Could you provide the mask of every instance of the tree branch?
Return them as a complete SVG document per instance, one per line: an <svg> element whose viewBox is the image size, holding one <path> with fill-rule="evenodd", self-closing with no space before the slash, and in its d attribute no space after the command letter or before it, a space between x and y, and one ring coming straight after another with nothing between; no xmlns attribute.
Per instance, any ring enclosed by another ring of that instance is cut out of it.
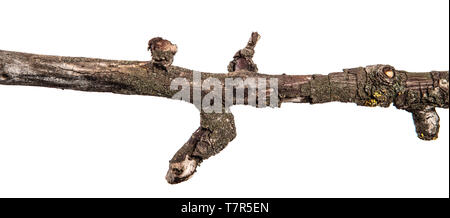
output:
<svg viewBox="0 0 450 218"><path fill-rule="evenodd" d="M414 73L398 70L388 65L375 65L353 68L325 75L274 75L260 74L256 65L253 61L254 49L260 37L258 33L252 33L248 44L234 55L228 67L229 72L224 74L200 73L202 83L211 77L221 82L222 90L226 89L226 79L245 79L253 77L277 80L277 87L266 86L257 89L255 99L258 104L250 104L250 89L255 88L248 84L233 88L233 93L242 91L244 100L238 99L234 94L231 100L232 104L221 103L221 113L206 113L201 107L201 126L171 160L166 178L169 183L176 183L184 181L191 177L199 163L221 151L236 135L233 116L227 108L238 103L256 106L273 106L269 98L259 93L270 93L278 100L278 107L283 103L302 103L351 102L361 106L372 107L376 106L387 107L394 103L395 107L412 113L418 137L424 140L437 139L439 130L439 117L435 111L436 107L449 108L449 71L435 71L423 73ZM148 47L152 54L152 61L125 61L39 55L0 50L0 85L13 85L36 86L97 92L110 92L120 94L157 96L171 98L179 91L171 89L171 82L178 77L188 82L190 94L195 91L194 71L171 65L178 48L169 41L158 37L150 40ZM200 95L202 99L209 94L208 90L200 89ZM227 98L226 93L221 92L223 99ZM193 99L189 98L188 102L195 103Z"/></svg>

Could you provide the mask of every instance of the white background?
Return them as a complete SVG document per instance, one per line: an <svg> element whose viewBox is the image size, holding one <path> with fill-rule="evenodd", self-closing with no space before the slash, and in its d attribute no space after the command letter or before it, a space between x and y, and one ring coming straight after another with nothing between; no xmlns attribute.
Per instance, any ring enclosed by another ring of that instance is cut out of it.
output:
<svg viewBox="0 0 450 218"><path fill-rule="evenodd" d="M176 185L168 185L164 179L170 158L185 142L199 125L198 113L193 105L163 98L94 93L33 87L0 86L0 197L449 197L449 110L438 109L441 120L441 133L438 140L429 142L418 140L410 113L393 108L376 108L358 107L354 104L330 103L321 105L285 104L279 109L260 109L243 106L233 107L238 135L221 153L205 161L189 181ZM256 48L255 61L262 73L281 74L325 74L346 68L377 64L390 64L397 68L414 72L449 69L449 1L443 1L287 1L94 1L0 1L0 49L52 55L92 57L129 60L149 60L150 56L146 49L147 42L151 37L162 36L177 44L179 48L173 65L209 72L224 72L234 53L245 45L252 31L258 31L262 36Z"/></svg>

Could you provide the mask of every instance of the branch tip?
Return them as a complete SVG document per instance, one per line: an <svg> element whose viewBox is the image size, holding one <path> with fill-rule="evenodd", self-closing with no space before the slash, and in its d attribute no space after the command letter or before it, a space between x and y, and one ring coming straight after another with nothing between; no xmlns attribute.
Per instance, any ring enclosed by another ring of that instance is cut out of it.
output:
<svg viewBox="0 0 450 218"><path fill-rule="evenodd" d="M171 184L176 184L187 180L192 177L201 162L218 153L226 147L230 141L234 139L236 135L236 130L234 120L234 116L230 113L200 113L201 118L200 127L195 131L187 142L180 148L169 162L169 168L166 175L167 182Z"/></svg>
<svg viewBox="0 0 450 218"><path fill-rule="evenodd" d="M252 32L251 36L248 43L247 44L247 48L251 49L255 49L254 48L256 45L258 41L261 37L257 32Z"/></svg>
<svg viewBox="0 0 450 218"><path fill-rule="evenodd" d="M252 59L255 52L254 49L256 45L258 40L260 39L260 35L256 32L253 32L245 48L244 48L240 50L233 56L233 60L229 63L228 67L228 71L230 72L243 71L241 70L258 73L258 70L257 65L254 63Z"/></svg>
<svg viewBox="0 0 450 218"><path fill-rule="evenodd" d="M438 137L439 130L440 126L439 123L440 119L434 107L425 107L424 109L411 111L413 118L416 130L417 135L420 139L425 140L436 140Z"/></svg>

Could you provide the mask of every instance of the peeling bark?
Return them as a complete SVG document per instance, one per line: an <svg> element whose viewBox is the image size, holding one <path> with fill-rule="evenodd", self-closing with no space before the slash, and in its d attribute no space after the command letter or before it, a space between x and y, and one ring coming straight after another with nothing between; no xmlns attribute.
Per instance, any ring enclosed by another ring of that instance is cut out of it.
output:
<svg viewBox="0 0 450 218"><path fill-rule="evenodd" d="M398 108L412 113L418 137L424 140L432 140L438 138L439 126L439 117L435 110L436 107L449 108L449 71L435 71L423 73L414 73L398 70L388 65L375 65L353 68L325 75L274 75L260 74L256 65L252 60L255 46L260 37L258 33L252 33L247 46L236 53L228 67L228 73L221 74L201 73L201 79L216 78L224 84L225 78L246 78L253 77L278 79L278 91L277 96L280 103L308 103L313 104L331 102L351 102L361 106L376 107L388 107L392 104ZM0 85L13 85L36 86L97 92L109 92L130 95L144 95L171 98L178 91L170 89L171 81L176 78L185 78L193 92L193 71L191 70L171 65L178 48L169 41L158 37L150 40L148 47L152 54L152 61L124 61L74 57L65 57L30 54L0 50ZM202 161L220 152L236 135L233 114L227 113L229 105L222 105L224 113L207 113L200 111L201 123L198 129L170 161L169 168L166 178L169 183L178 183L189 179ZM256 100L266 106L270 106L268 99L261 99ZM241 102L233 98L233 104L246 104L247 101ZM205 96L209 92L201 91L201 97ZM265 91L271 92L274 90L268 87ZM241 89L249 90L248 85Z"/></svg>

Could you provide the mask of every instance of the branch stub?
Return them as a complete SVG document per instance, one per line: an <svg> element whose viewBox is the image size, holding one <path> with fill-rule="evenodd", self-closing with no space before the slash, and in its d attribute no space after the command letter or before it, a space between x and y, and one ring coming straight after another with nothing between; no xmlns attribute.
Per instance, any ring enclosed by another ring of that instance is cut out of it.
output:
<svg viewBox="0 0 450 218"><path fill-rule="evenodd" d="M177 46L169 41L164 39L160 37L155 37L157 38L152 38L148 43L148 50L150 50L152 55L152 59L151 62L152 66L166 70L172 63L173 61L174 55L176 54L177 50Z"/></svg>

